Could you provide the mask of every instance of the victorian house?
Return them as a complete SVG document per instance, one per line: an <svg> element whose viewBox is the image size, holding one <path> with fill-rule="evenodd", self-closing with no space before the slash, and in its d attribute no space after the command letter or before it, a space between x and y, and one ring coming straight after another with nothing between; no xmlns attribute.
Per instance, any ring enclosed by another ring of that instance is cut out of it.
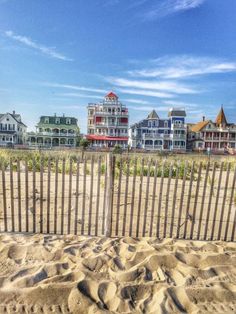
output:
<svg viewBox="0 0 236 314"><path fill-rule="evenodd" d="M0 114L0 146L13 146L18 144L20 145L24 144L26 140L26 136L27 126L23 123L21 119L21 115L16 113L14 110L12 113L8 113Z"/></svg>
<svg viewBox="0 0 236 314"><path fill-rule="evenodd" d="M36 126L36 132L32 132L28 133L28 139L27 139L29 146L48 147L48 148L53 147L61 146L68 147L72 147L76 146L76 142L79 132L78 124L77 123L77 119L73 117L59 116L55 115L53 116L41 116L39 122Z"/></svg>
<svg viewBox="0 0 236 314"><path fill-rule="evenodd" d="M188 136L188 142L190 147L194 150L205 149L209 149L213 151L217 151L236 150L236 124L228 123L227 119L225 115L223 107L221 107L220 111L217 116L215 122L210 120L206 120L204 116L202 120L196 124L192 125L189 129Z"/></svg>
<svg viewBox="0 0 236 314"><path fill-rule="evenodd" d="M112 92L109 92L104 98L102 102L96 103L92 103L88 104L88 116L87 139L91 141L92 146L97 147L111 147L117 145L119 145L125 148L128 144L128 131L129 117L128 110L125 105L120 102L118 96Z"/></svg>
<svg viewBox="0 0 236 314"><path fill-rule="evenodd" d="M160 118L159 117L155 110L154 110L144 119L132 125L129 130L129 144L132 148L136 148L153 151L156 150L179 151L186 151L186 142L187 128L185 122L186 113L184 109L172 108L168 114L168 118L164 119Z"/></svg>

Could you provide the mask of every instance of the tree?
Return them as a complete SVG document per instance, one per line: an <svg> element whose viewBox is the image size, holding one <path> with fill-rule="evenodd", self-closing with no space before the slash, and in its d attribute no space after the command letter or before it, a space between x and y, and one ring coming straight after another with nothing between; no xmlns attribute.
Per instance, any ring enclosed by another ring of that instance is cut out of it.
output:
<svg viewBox="0 0 236 314"><path fill-rule="evenodd" d="M81 137L80 133L80 129L78 126L75 132L76 132L76 147L80 146Z"/></svg>
<svg viewBox="0 0 236 314"><path fill-rule="evenodd" d="M122 152L122 147L120 145L116 144L114 147L113 152L115 154L121 154Z"/></svg>
<svg viewBox="0 0 236 314"><path fill-rule="evenodd" d="M90 143L89 140L85 139L87 138L82 138L79 143L80 148L81 146L82 152L82 161L84 158L84 154L85 150L89 147Z"/></svg>

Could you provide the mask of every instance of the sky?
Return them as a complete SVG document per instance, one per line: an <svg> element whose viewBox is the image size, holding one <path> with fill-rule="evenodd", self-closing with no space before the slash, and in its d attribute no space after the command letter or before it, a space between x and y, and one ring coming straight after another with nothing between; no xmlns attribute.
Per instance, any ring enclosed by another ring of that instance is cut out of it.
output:
<svg viewBox="0 0 236 314"><path fill-rule="evenodd" d="M35 129L41 115L63 114L76 117L82 132L86 133L87 113L87 103L100 102L109 91L115 92L121 101L129 108L131 124L144 118L154 108L160 117L166 118L170 107L186 108L188 122L198 122L204 117L214 120L222 104L230 123L236 121L236 0L78 0L0 0L0 113L15 111L21 114L30 131Z"/></svg>

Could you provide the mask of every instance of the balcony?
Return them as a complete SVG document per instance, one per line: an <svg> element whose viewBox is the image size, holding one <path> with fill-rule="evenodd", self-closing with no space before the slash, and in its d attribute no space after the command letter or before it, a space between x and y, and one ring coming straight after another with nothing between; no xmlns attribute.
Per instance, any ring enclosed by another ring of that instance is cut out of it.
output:
<svg viewBox="0 0 236 314"><path fill-rule="evenodd" d="M155 133L145 133L143 134L142 135L142 139L145 139L143 140L148 139L169 139L171 138L171 134L165 134L161 133L163 134Z"/></svg>
<svg viewBox="0 0 236 314"><path fill-rule="evenodd" d="M173 125L173 129L180 129L178 130L183 129L187 129L187 125L185 124L178 125L174 124Z"/></svg>
<svg viewBox="0 0 236 314"><path fill-rule="evenodd" d="M76 135L76 133L64 133L58 132L60 133L54 132L38 132L34 135L37 136L42 136L57 137L75 137Z"/></svg>
<svg viewBox="0 0 236 314"><path fill-rule="evenodd" d="M174 140L175 139L181 139L186 140L186 135L184 134L171 134Z"/></svg>
<svg viewBox="0 0 236 314"><path fill-rule="evenodd" d="M94 114L94 116L123 116L128 117L129 114L127 110L127 112L109 112L99 111L95 111Z"/></svg>

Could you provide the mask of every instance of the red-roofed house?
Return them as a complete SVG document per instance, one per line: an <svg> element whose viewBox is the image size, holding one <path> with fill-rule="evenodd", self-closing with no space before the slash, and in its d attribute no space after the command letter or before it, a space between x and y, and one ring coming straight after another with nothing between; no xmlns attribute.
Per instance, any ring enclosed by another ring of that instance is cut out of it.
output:
<svg viewBox="0 0 236 314"><path fill-rule="evenodd" d="M109 92L104 98L103 102L97 103L88 103L88 133L87 138L92 142L92 146L97 147L112 147L117 144L125 148L128 144L128 135L129 117L128 110L125 105L120 102L118 97L114 92Z"/></svg>
<svg viewBox="0 0 236 314"><path fill-rule="evenodd" d="M207 120L203 116L203 120L189 127L188 134L188 143L190 148L195 149L209 149L213 151L236 151L236 124L228 123L224 111L223 107L221 107L220 111L215 121Z"/></svg>

